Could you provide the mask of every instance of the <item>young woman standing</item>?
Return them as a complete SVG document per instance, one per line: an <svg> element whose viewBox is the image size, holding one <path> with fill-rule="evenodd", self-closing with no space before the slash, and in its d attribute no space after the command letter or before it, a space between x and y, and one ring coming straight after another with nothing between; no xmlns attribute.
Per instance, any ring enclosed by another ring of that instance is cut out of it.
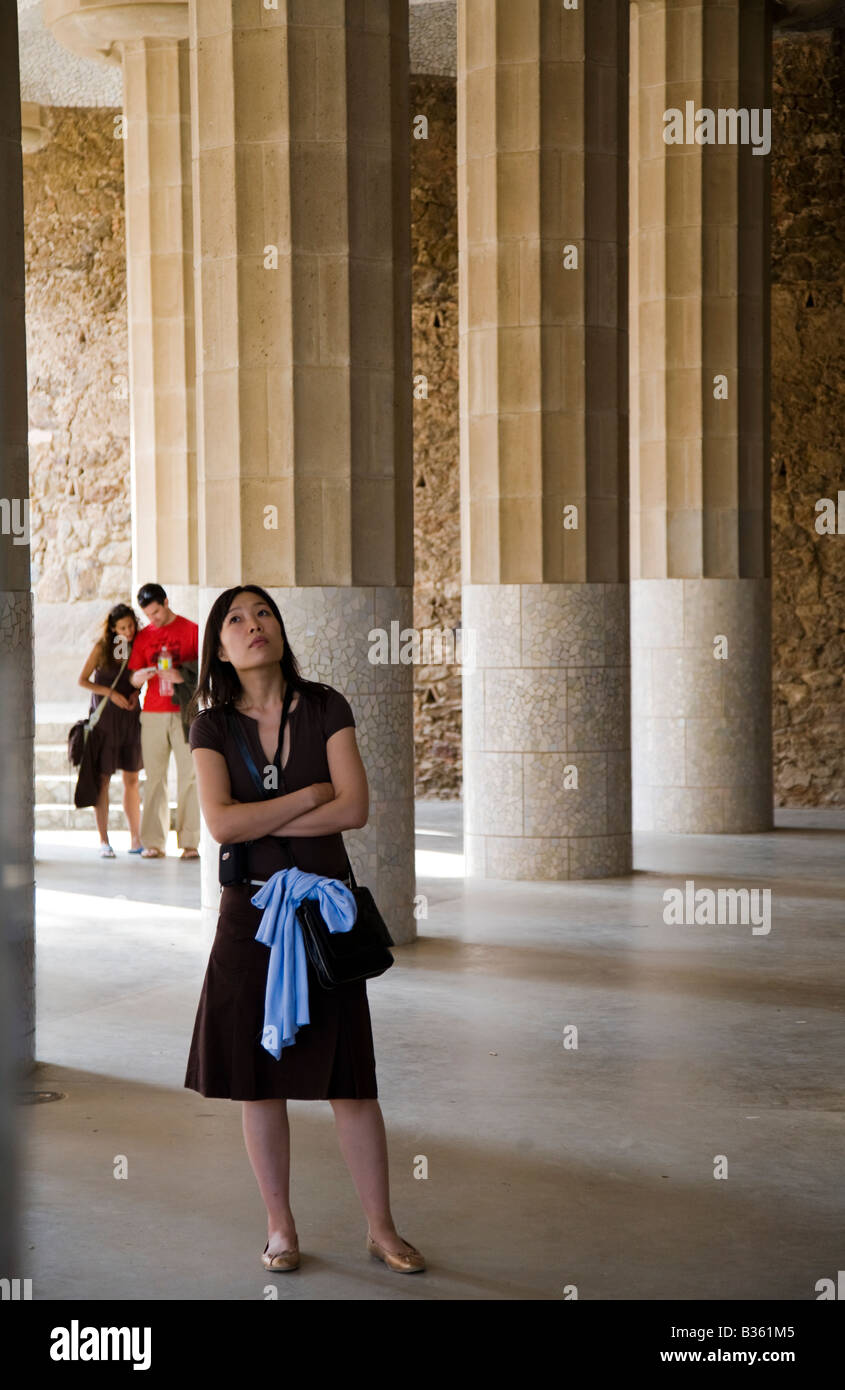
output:
<svg viewBox="0 0 845 1390"><path fill-rule="evenodd" d="M205 628L199 681L190 736L202 811L212 837L221 844L248 843L248 880L264 881L291 863L281 837L290 837L296 868L345 881L349 870L341 831L367 824L369 802L366 774L357 746L352 709L339 690L302 678L277 606L264 589L249 585L224 591L214 603ZM366 980L326 992L308 962L310 1021L276 1060L261 1044L269 948L254 939L263 913L250 902L257 886L247 881L223 887L217 928L200 997L184 1085L202 1095L243 1101L244 1142L267 1210L267 1244L261 1258L266 1270L292 1270L299 1266L298 1236L289 1200L290 1138L286 1099L327 1099L333 1107L340 1145L368 1221L367 1250L399 1273L424 1270L424 1257L397 1233L390 1210L386 1139L377 1086ZM251 779L230 721L237 720L257 769L280 768L283 779L276 794L264 800ZM290 686L294 690L280 747L279 736L284 696Z"/></svg>
<svg viewBox="0 0 845 1390"><path fill-rule="evenodd" d="M139 772L142 766L139 701L139 692L132 686L127 665L113 687L124 658L129 656L137 631L137 622L133 608L119 603L108 613L101 637L94 646L79 676L78 684L91 693L90 713L94 712L104 696L109 698L91 734L94 769L100 783L99 795L94 807L96 823L100 838L100 858L115 858L108 832L110 778L117 770L123 771L123 806L131 836L130 854L141 854Z"/></svg>

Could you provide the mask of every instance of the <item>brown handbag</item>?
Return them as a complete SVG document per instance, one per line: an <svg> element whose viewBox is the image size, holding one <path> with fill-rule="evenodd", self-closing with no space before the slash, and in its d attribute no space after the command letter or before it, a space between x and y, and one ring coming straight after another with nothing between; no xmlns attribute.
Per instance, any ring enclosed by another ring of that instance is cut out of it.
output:
<svg viewBox="0 0 845 1390"><path fill-rule="evenodd" d="M94 747L94 740L89 738L85 742L74 794L74 804L77 809L95 806L99 795L99 779L95 770Z"/></svg>

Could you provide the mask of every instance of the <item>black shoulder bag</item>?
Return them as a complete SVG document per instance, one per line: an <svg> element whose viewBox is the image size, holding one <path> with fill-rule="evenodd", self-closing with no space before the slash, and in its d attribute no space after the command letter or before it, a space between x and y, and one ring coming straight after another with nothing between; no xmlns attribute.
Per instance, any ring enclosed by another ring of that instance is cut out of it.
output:
<svg viewBox="0 0 845 1390"><path fill-rule="evenodd" d="M358 885L347 854L350 888L356 901L357 915L352 928L346 932L331 932L322 916L318 898L306 898L299 904L296 915L302 930L308 956L322 988L330 990L383 974L395 961L388 947L395 944L368 888ZM270 796L262 781L234 711L227 711L230 727L244 762L256 787L264 799ZM285 724L293 691L288 684L283 705L277 753L274 762L279 774L280 791L284 793L284 775L280 766ZM281 837L294 866L289 837ZM238 848L234 846L221 846L221 869L223 862L223 851Z"/></svg>

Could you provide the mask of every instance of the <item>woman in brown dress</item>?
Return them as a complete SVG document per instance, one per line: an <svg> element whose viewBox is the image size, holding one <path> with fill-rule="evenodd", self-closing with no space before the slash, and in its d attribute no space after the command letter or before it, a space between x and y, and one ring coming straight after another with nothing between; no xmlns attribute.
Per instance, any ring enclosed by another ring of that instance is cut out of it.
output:
<svg viewBox="0 0 845 1390"><path fill-rule="evenodd" d="M125 657L129 656L137 630L137 621L133 609L125 604L118 604L108 613L101 637L92 649L79 677L78 684L91 693L90 713L94 713L104 696L107 701L90 736L93 767L100 784L99 795L94 807L96 823L100 838L100 857L116 858L109 841L108 827L110 778L117 770L123 771L123 806L131 836L130 854L141 854L139 772L143 766L141 748L139 693L131 684L128 665L111 689Z"/></svg>
<svg viewBox="0 0 845 1390"><path fill-rule="evenodd" d="M350 872L341 830L366 825L369 803L366 774L357 746L352 709L339 690L302 678L277 606L263 588L250 585L226 590L214 603L205 628L200 674L190 734L202 811L212 837L221 844L246 844L248 879L262 881L286 867L344 880ZM283 1048L277 1061L262 1045L269 947L255 940L263 911L250 903L258 886L247 882L222 888L218 921L197 1012L184 1085L204 1096L242 1101L245 1144L268 1214L268 1240L261 1259L266 1270L290 1270L299 1265L298 1237L289 1201L290 1141L286 1099L327 1099L333 1107L341 1148L368 1220L367 1250L398 1272L424 1269L423 1256L397 1233L390 1210L386 1140L377 1087L372 1031L365 980L326 992L307 961L310 1022L298 1030L294 1044ZM275 794L264 799L254 784L228 720L237 719L265 786L274 761L283 778ZM289 686L294 690L280 750L279 735L284 695Z"/></svg>

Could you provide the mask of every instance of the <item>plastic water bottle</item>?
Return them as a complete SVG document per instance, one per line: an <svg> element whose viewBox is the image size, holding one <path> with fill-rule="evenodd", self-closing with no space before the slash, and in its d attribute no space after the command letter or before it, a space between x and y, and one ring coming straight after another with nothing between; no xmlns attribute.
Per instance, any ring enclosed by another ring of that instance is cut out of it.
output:
<svg viewBox="0 0 845 1390"><path fill-rule="evenodd" d="M158 654L157 665L160 692L163 696L172 698L173 692L173 684L167 678L165 673L173 669L173 661L168 646L164 643Z"/></svg>

